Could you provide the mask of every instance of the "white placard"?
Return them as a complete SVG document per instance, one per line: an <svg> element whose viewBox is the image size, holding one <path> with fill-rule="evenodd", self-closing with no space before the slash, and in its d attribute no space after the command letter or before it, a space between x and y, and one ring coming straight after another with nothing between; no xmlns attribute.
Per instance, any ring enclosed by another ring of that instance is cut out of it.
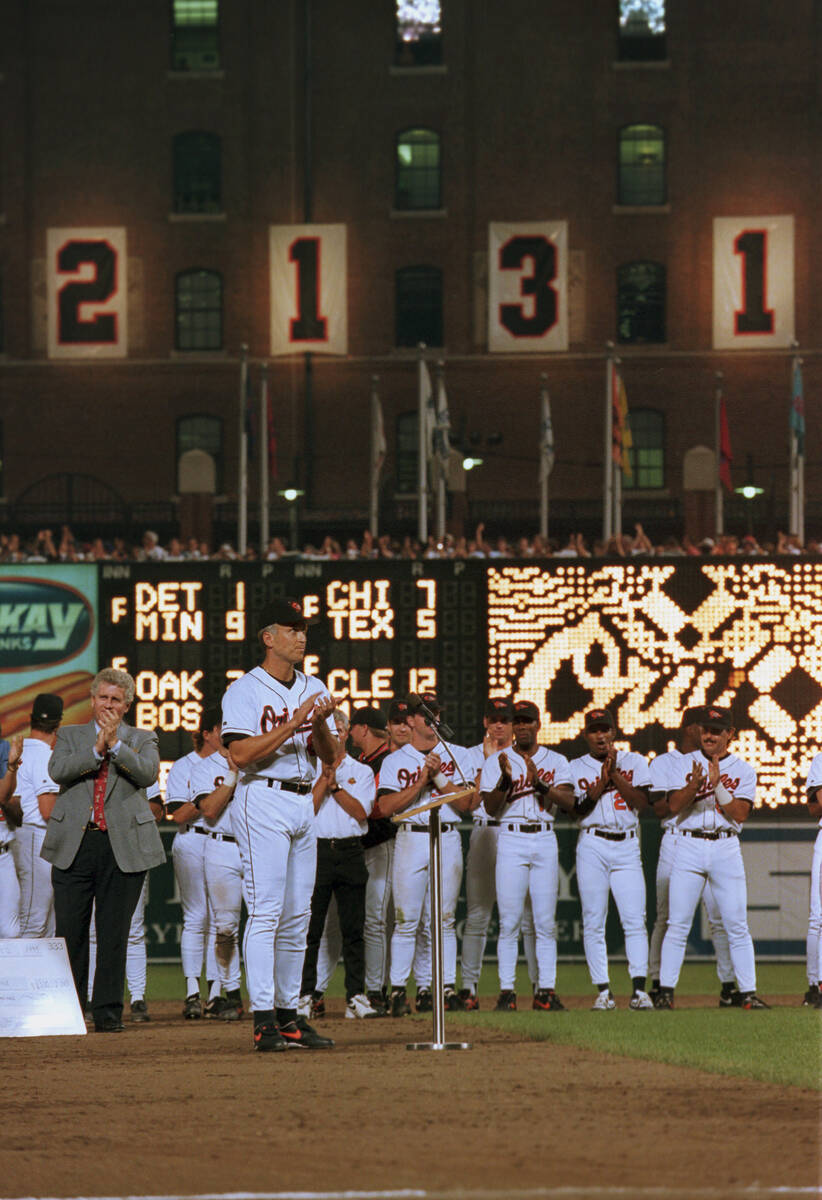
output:
<svg viewBox="0 0 822 1200"><path fill-rule="evenodd" d="M304 351L342 355L347 353L347 279L346 226L342 224L326 225L306 225L274 225L270 227L270 336L272 356Z"/></svg>
<svg viewBox="0 0 822 1200"><path fill-rule="evenodd" d="M719 349L741 349L791 346L794 337L794 216L716 217L713 222L713 347Z"/></svg>
<svg viewBox="0 0 822 1200"><path fill-rule="evenodd" d="M566 350L568 346L567 291L568 234L566 221L547 222L491 223L489 227L488 286L488 349L492 352L523 353L541 353Z"/></svg>
<svg viewBox="0 0 822 1200"><path fill-rule="evenodd" d="M78 999L63 938L0 939L0 1037L86 1035L86 1026Z"/></svg>
<svg viewBox="0 0 822 1200"><path fill-rule="evenodd" d="M47 231L48 356L52 358L123 358L128 350L126 228L52 228Z"/></svg>

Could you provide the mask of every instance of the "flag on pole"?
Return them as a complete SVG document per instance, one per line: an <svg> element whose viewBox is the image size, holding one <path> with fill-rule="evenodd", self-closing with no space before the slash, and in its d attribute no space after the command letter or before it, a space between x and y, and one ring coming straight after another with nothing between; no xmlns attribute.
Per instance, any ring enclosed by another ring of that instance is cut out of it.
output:
<svg viewBox="0 0 822 1200"><path fill-rule="evenodd" d="M251 372L249 368L245 373L244 388L244 427L247 440L247 451L248 461L252 461L256 444L257 426L257 414L253 394Z"/></svg>
<svg viewBox="0 0 822 1200"><path fill-rule="evenodd" d="M720 396L719 415L719 480L729 493L733 490L731 467L733 461L725 400L724 396Z"/></svg>
<svg viewBox="0 0 822 1200"><path fill-rule="evenodd" d="M790 416L790 429L796 440L796 452L799 457L804 457L805 419L803 384L801 361L797 356L793 361L792 380L792 402Z"/></svg>
<svg viewBox="0 0 822 1200"><path fill-rule="evenodd" d="M372 411L372 464L375 477L378 479L384 463L387 451L387 445L385 436L383 414L380 400L375 390Z"/></svg>
<svg viewBox="0 0 822 1200"><path fill-rule="evenodd" d="M540 459L539 468L539 480L541 484L547 482L554 466L555 458L554 437L549 395L547 386L543 386L541 393Z"/></svg>
<svg viewBox="0 0 822 1200"><path fill-rule="evenodd" d="M442 479L447 479L450 451L450 420L444 378L444 373L441 366L438 373L435 421L433 435L433 445L434 457Z"/></svg>
<svg viewBox="0 0 822 1200"><path fill-rule="evenodd" d="M436 424L436 411L432 384L427 362L421 358L420 363L420 409L423 419L423 435L426 448L426 459L430 462L433 452L434 431Z"/></svg>
<svg viewBox="0 0 822 1200"><path fill-rule="evenodd" d="M614 367L612 402L613 413L612 424L612 452L614 463L621 467L623 475L628 481L632 481L633 477L630 455L630 450L632 446L632 437L628 415L627 397L624 385L620 372Z"/></svg>

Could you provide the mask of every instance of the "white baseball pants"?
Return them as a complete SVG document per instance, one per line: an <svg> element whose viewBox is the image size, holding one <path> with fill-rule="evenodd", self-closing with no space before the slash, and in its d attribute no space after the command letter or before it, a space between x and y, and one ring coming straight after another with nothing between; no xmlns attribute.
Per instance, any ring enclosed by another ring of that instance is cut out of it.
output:
<svg viewBox="0 0 822 1200"><path fill-rule="evenodd" d="M495 878L499 916L499 932L497 946L500 990L514 990L519 936L528 897L530 897L534 928L537 966L537 987L554 989L556 982L557 958L556 923L556 906L558 895L558 852L556 836L551 828L535 834L502 828L497 842Z"/></svg>
<svg viewBox="0 0 822 1200"><path fill-rule="evenodd" d="M609 892L613 894L624 933L629 976L633 978L646 976L648 967L648 941L645 919L646 894L638 836L629 836L620 842L603 839L594 832L583 829L579 835L576 851L576 872L582 912L584 950L592 984L597 985L610 982L605 934Z"/></svg>
<svg viewBox="0 0 822 1200"><path fill-rule="evenodd" d="M809 919L806 948L807 975L809 983L818 984L822 978L822 829L815 840L812 860L810 888Z"/></svg>
<svg viewBox="0 0 822 1200"><path fill-rule="evenodd" d="M234 843L207 837L204 858L204 871L214 937L214 947L220 983L226 990L234 991L240 988L241 978L239 943L239 934L242 900L242 869L238 845Z"/></svg>
<svg viewBox="0 0 822 1200"><path fill-rule="evenodd" d="M20 936L19 929L20 890L12 852L7 842L6 847L0 854L0 938L15 938Z"/></svg>
<svg viewBox="0 0 822 1200"><path fill-rule="evenodd" d="M497 899L496 878L497 844L501 827L475 824L470 836L465 868L466 886L466 918L463 931L461 953L461 977L463 986L476 993L482 968L489 925L491 921L493 906ZM531 983L536 985L538 975L533 916L531 910L531 897L527 894L520 929Z"/></svg>
<svg viewBox="0 0 822 1200"><path fill-rule="evenodd" d="M405 987L415 959L417 930L423 915L429 881L429 838L427 829L423 832L401 826L396 838L391 880L395 911L395 925L391 943L390 979L392 988ZM461 842L459 831L451 828L441 834L444 983L454 983L456 979L456 941L455 916L463 869ZM429 987L431 982L430 973L427 978L416 977L417 986Z"/></svg>
<svg viewBox="0 0 822 1200"><path fill-rule="evenodd" d="M665 830L661 841L656 874L656 918L649 942L649 974L652 979L659 979L662 944L668 923L669 903L669 884L674 855L675 839L680 836L677 831ZM706 884L702 899L710 930L716 956L717 974L721 984L735 981L727 937L710 884Z"/></svg>
<svg viewBox="0 0 822 1200"><path fill-rule="evenodd" d="M696 909L706 884L710 883L729 942L729 950L737 984L741 992L754 992L756 984L754 950L747 922L747 892L744 865L739 840L736 835L712 840L698 839L681 835L676 838L675 853L669 888L669 922L662 946L660 982L663 987L676 988L685 954L687 939Z"/></svg>
<svg viewBox="0 0 822 1200"><path fill-rule="evenodd" d="M12 849L20 890L19 936L26 938L54 937L55 927L54 899L51 878L51 863L40 858L40 850L46 834L45 827L24 823L16 832L12 845Z"/></svg>
<svg viewBox="0 0 822 1200"><path fill-rule="evenodd" d="M215 981L218 977L213 931L207 896L205 873L205 843L210 840L190 829L177 832L172 845L172 857L177 887L182 909L183 926L181 936L181 953L182 969L187 981L200 980L205 958L206 980Z"/></svg>
<svg viewBox="0 0 822 1200"><path fill-rule="evenodd" d="M294 1010L298 1007L311 904L316 872L316 840L312 797L270 788L258 781L238 785L231 807L232 828L238 844L243 872L243 892L248 912L243 949L251 1011L268 1012L276 1008Z"/></svg>

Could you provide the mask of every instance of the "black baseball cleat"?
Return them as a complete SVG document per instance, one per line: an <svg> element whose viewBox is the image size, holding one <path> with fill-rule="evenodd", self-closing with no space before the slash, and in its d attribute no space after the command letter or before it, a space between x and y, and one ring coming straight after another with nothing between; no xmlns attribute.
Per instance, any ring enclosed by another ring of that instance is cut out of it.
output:
<svg viewBox="0 0 822 1200"><path fill-rule="evenodd" d="M390 999L390 1012L392 1018L398 1018L410 1015L411 1009L407 997L406 989L404 987L392 988Z"/></svg>
<svg viewBox="0 0 822 1200"><path fill-rule="evenodd" d="M221 1017L225 1003L222 996L218 995L209 999L202 1007L202 1015L204 1019L216 1019Z"/></svg>
<svg viewBox="0 0 822 1200"><path fill-rule="evenodd" d="M202 1006L199 994L193 993L186 997L182 1014L185 1019L190 1020L200 1019L202 1016Z"/></svg>
<svg viewBox="0 0 822 1200"><path fill-rule="evenodd" d="M719 1007L723 1008L734 1007L741 1007L743 999L742 994L734 983L733 987L723 988L719 998Z"/></svg>
<svg viewBox="0 0 822 1200"><path fill-rule="evenodd" d="M240 991L237 989L228 992L226 996L221 1003L221 1007L218 1015L220 1020L231 1022L240 1020L244 1013L244 1008Z"/></svg>
<svg viewBox="0 0 822 1200"><path fill-rule="evenodd" d="M426 1013L433 1011L433 1000L431 992L429 988L419 988L416 993L415 1004L417 1013Z"/></svg>
<svg viewBox="0 0 822 1200"><path fill-rule="evenodd" d="M804 995L801 1006L814 1008L819 1006L820 991L818 985L811 985Z"/></svg>
<svg viewBox="0 0 822 1200"><path fill-rule="evenodd" d="M511 990L504 990L500 992L494 1011L499 1012L509 1012L517 1010L517 1000L515 992Z"/></svg>
<svg viewBox="0 0 822 1200"><path fill-rule="evenodd" d="M444 990L444 1006L445 1010L450 1012L461 1011L463 1006L458 994L453 986L447 986Z"/></svg>
<svg viewBox="0 0 822 1200"><path fill-rule="evenodd" d="M132 1001L130 1008L130 1018L133 1023L148 1023L151 1019L147 1007L146 1001L143 999Z"/></svg>
<svg viewBox="0 0 822 1200"><path fill-rule="evenodd" d="M253 1036L255 1051L264 1052L281 1052L288 1050L288 1045L280 1033L278 1026L274 1023L267 1023L255 1026Z"/></svg>
<svg viewBox="0 0 822 1200"><path fill-rule="evenodd" d="M388 1016L388 1009L385 1000L381 991L372 991L367 993L367 997L378 1018Z"/></svg>
<svg viewBox="0 0 822 1200"><path fill-rule="evenodd" d="M462 988L458 993L458 998L460 1002L462 1010L467 1012L478 1011L480 1006L477 995L468 988Z"/></svg>
<svg viewBox="0 0 822 1200"><path fill-rule="evenodd" d="M751 992L742 994L741 1006L743 1010L768 1009L771 1007L754 993Z"/></svg>
<svg viewBox="0 0 822 1200"><path fill-rule="evenodd" d="M654 1008L660 1010L670 1010L674 1009L674 997L671 991L660 989L659 995L654 1004Z"/></svg>
<svg viewBox="0 0 822 1200"><path fill-rule="evenodd" d="M320 992L313 992L311 1002L311 1015L312 1019L323 1019L326 1015L326 1009L324 999L324 993Z"/></svg>
<svg viewBox="0 0 822 1200"><path fill-rule="evenodd" d="M290 1021L280 1026L280 1035L288 1048L305 1049L325 1049L332 1048L335 1044L333 1040L319 1035L310 1025L304 1017L297 1016L295 1020Z"/></svg>
<svg viewBox="0 0 822 1200"><path fill-rule="evenodd" d="M567 1011L565 1007L553 989L537 989L534 994L532 1004L532 1009L539 1011Z"/></svg>

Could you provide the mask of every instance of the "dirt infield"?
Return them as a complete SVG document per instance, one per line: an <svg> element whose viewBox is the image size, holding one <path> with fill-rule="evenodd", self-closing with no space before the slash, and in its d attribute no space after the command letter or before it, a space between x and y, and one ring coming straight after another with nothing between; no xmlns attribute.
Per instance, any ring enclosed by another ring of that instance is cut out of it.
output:
<svg viewBox="0 0 822 1200"><path fill-rule="evenodd" d="M448 1020L447 1037L473 1041L470 1053L408 1053L405 1042L430 1038L429 1021L350 1021L331 1016L322 1023L323 1032L338 1039L334 1051L258 1055L251 1051L251 1023L182 1022L178 1003L153 1005L153 1021L116 1035L0 1041L4 1104L0 1196L127 1196L239 1192L465 1188L502 1191L544 1187L709 1188L732 1196L745 1186L819 1187L819 1096L811 1091L777 1087L543 1043L518 1040L505 1031L478 1029L468 1018Z"/></svg>

